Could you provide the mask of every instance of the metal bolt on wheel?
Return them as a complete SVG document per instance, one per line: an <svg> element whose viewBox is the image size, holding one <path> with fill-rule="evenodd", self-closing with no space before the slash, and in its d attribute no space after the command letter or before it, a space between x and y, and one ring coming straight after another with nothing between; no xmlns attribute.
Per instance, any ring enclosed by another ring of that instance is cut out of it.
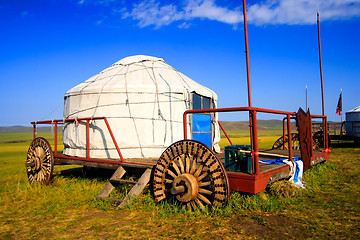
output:
<svg viewBox="0 0 360 240"><path fill-rule="evenodd" d="M54 160L52 151L51 146L47 140L43 138L39 137L34 139L30 145L28 150L26 163L25 165L27 172L28 178L30 183L39 183L45 185L49 184L52 177L53 172Z"/></svg>
<svg viewBox="0 0 360 240"><path fill-rule="evenodd" d="M153 189L156 202L166 199L174 198L190 211L199 208L204 208L204 206L221 206L226 204L229 198L229 187L227 175L223 166L215 154L205 145L199 142L192 140L184 140L175 143L166 149L159 159L155 167L154 174Z"/></svg>

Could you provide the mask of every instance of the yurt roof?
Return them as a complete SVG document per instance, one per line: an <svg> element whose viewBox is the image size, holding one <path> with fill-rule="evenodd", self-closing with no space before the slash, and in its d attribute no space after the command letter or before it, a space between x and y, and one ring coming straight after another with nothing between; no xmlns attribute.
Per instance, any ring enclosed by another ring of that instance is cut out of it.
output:
<svg viewBox="0 0 360 240"><path fill-rule="evenodd" d="M217 99L217 95L211 90L194 81L166 63L162 58L142 55L137 55L124 58L82 83L69 90L65 95L65 97L82 94L103 93L145 93L149 92L168 93L178 93L195 92L200 95Z"/></svg>
<svg viewBox="0 0 360 240"><path fill-rule="evenodd" d="M360 112L360 106L357 107L347 112Z"/></svg>

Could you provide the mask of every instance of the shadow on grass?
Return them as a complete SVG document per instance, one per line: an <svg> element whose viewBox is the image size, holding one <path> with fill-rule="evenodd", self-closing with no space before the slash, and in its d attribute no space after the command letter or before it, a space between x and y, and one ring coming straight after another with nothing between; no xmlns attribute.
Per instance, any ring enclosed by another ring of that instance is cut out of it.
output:
<svg viewBox="0 0 360 240"><path fill-rule="evenodd" d="M335 140L331 142L330 147L331 148L356 148L360 147L360 142L352 141L335 141Z"/></svg>
<svg viewBox="0 0 360 240"><path fill-rule="evenodd" d="M89 167L83 166L85 167L80 167L63 170L58 174L62 176L62 177L67 178L73 178L88 179L109 180L115 171L116 170L97 168ZM136 178L140 178L144 170L140 169L132 168L125 168L126 172L123 178L123 179Z"/></svg>

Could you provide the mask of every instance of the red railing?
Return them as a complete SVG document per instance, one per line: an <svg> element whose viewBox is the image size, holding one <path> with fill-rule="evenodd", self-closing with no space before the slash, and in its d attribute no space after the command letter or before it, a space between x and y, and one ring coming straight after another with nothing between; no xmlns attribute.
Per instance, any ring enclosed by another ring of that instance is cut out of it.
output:
<svg viewBox="0 0 360 240"><path fill-rule="evenodd" d="M251 107L234 107L232 108L225 108L209 109L189 110L185 111L183 115L184 140L188 139L187 138L187 115L195 113L210 113L227 112L231 112L248 111L250 118L250 132L252 151L251 156L252 156L255 175L257 175L260 173L259 168L259 157L258 140L258 136L257 121L256 116L258 112L276 114L286 115L283 122L283 134L285 137L285 119L287 120L287 124L288 143L289 159L293 162L293 154L291 132L291 125L290 120L295 118L296 112L291 112L275 110L259 108ZM311 115L312 118L322 118L325 123L327 122L326 116L315 115ZM221 124L219 124L225 135L231 144L232 143ZM327 141L326 143L324 138L324 144L325 148L324 151L328 148ZM323 134L326 136L326 142L327 140L327 134ZM327 129L324 129L324 132L327 132Z"/></svg>
<svg viewBox="0 0 360 240"><path fill-rule="evenodd" d="M220 122L218 120L218 123L221 129L225 135L230 144L233 145L232 141L231 140L225 130Z"/></svg>
<svg viewBox="0 0 360 240"><path fill-rule="evenodd" d="M94 117L90 118L79 118L67 119L47 120L43 121L31 122L33 126L33 137L35 140L36 136L36 126L39 124L54 124L54 157L68 158L87 161L91 160L90 155L90 132L89 134L90 126L90 121L95 120L104 120L115 147L120 158L121 162L125 162L121 152L114 135L112 131L108 121L106 117ZM57 129L58 125L64 124L67 122L76 122L77 124L81 122L82 121L86 121L86 158L76 157L59 156L57 152L57 143L58 145L57 136Z"/></svg>

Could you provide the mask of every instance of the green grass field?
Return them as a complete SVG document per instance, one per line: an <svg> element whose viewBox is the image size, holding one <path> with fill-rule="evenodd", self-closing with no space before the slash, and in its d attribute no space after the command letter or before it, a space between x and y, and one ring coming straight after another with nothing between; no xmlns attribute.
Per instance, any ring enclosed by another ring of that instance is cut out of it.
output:
<svg viewBox="0 0 360 240"><path fill-rule="evenodd" d="M27 150L32 136L32 132L0 133L0 239L72 239L76 238L97 239L238 239L360 239L360 233L360 153L360 148L347 144L338 144L333 147L329 162L316 166L304 173L304 179L307 184L306 189L298 190L291 189L292 196L284 196L275 191L276 184L259 194L251 195L232 193L229 204L223 208L190 213L170 204L155 204L148 188L137 201L122 210L116 211L116 204L94 198L111 176L111 172L98 170L88 173L87 177L82 176L82 166L55 166L53 179L49 186L29 185L24 167ZM279 135L277 130L264 130L259 133L259 142L261 148L271 147ZM229 132L235 144L248 144L248 134L244 131ZM45 137L52 138L52 133L45 132ZM120 194L129 189L125 187L119 190ZM220 145L225 146L227 140L223 139Z"/></svg>

